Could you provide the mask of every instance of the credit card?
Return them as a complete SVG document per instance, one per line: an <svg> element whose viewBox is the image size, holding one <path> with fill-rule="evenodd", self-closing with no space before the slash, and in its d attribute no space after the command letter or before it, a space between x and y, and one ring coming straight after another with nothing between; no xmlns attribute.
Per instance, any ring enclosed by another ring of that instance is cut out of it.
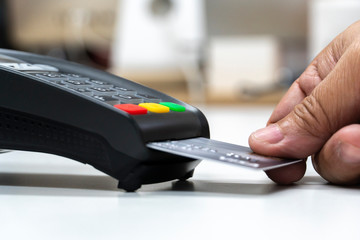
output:
<svg viewBox="0 0 360 240"><path fill-rule="evenodd" d="M281 167L303 161L303 159L286 159L282 158L265 156L254 153L249 147L242 146L205 138L200 137L198 138L193 138L181 140L154 142L146 144L149 148L195 159L206 160L213 160L236 165L261 170L268 170Z"/></svg>

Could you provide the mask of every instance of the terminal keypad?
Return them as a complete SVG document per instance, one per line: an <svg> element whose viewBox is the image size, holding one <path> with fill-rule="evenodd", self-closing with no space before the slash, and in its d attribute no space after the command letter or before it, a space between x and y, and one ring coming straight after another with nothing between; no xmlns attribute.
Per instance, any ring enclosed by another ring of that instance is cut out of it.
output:
<svg viewBox="0 0 360 240"><path fill-rule="evenodd" d="M176 103L162 102L161 98L137 91L134 89L129 88L125 86L121 86L101 80L95 79L91 79L83 75L71 73L51 72L42 72L38 73L28 73L43 80L57 84L57 85L71 90L84 95L92 97L94 99L113 106L130 114L166 113L171 111L180 112L185 111L185 107L175 104ZM137 107L131 107L130 105L133 105ZM124 104L124 107L120 106Z"/></svg>

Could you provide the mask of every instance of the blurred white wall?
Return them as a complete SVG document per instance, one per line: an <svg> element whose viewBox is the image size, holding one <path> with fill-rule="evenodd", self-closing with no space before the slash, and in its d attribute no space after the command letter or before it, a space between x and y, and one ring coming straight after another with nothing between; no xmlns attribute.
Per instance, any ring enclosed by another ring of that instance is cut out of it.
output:
<svg viewBox="0 0 360 240"><path fill-rule="evenodd" d="M279 80L278 74L282 65L280 47L280 43L278 39L271 35L265 35L263 36L247 36L217 37L212 39L209 46L208 63L207 73L208 77L208 86L209 92L212 98L221 99L237 99L241 95L264 91L273 87Z"/></svg>
<svg viewBox="0 0 360 240"><path fill-rule="evenodd" d="M206 0L206 8L208 31L209 36L257 35L273 35L282 38L302 38L306 37L307 31L307 0L226 0Z"/></svg>
<svg viewBox="0 0 360 240"><path fill-rule="evenodd" d="M309 6L309 20L308 51L308 61L310 61L340 33L346 29L349 25L360 19L360 0L311 0Z"/></svg>

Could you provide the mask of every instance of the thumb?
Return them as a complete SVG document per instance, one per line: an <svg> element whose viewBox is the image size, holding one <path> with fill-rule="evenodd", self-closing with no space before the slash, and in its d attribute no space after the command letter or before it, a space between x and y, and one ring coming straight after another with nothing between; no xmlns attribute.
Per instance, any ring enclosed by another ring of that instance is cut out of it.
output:
<svg viewBox="0 0 360 240"><path fill-rule="evenodd" d="M347 125L358 122L360 118L360 67L360 45L354 42L346 51L339 60L334 68L314 89L300 104L296 105L290 113L282 119L264 128L257 131L250 136L249 141L250 147L256 152L267 155L285 157L304 158L319 151L328 139L339 129Z"/></svg>

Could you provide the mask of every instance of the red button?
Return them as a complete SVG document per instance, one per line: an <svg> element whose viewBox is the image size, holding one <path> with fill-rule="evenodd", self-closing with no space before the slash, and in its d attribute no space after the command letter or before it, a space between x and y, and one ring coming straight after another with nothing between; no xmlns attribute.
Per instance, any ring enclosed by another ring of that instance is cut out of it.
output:
<svg viewBox="0 0 360 240"><path fill-rule="evenodd" d="M118 104L113 106L116 108L122 110L132 115L136 115L147 114L147 109L139 106L138 105L130 104Z"/></svg>

